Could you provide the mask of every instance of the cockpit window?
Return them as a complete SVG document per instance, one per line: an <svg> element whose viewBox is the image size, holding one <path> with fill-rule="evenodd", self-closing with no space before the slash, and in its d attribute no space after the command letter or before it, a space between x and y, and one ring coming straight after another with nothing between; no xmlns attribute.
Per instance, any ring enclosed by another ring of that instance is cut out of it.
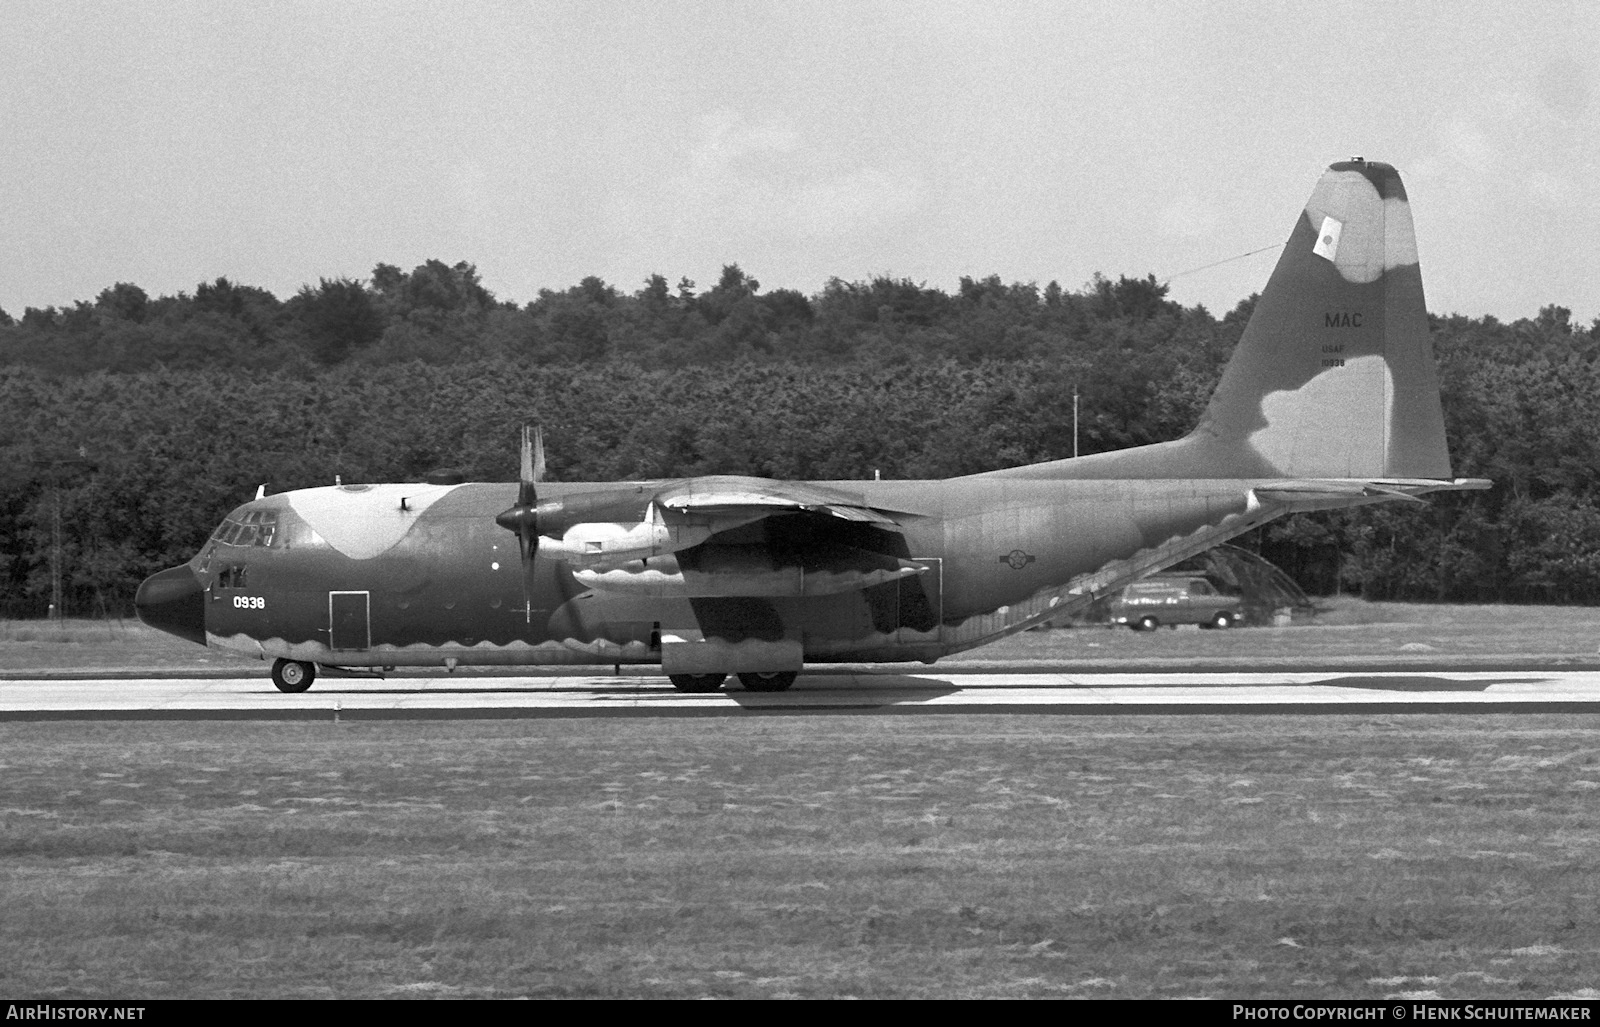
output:
<svg viewBox="0 0 1600 1027"><path fill-rule="evenodd" d="M239 515L230 515L213 534L213 541L227 545L243 546L272 547L277 537L277 510L252 510Z"/></svg>

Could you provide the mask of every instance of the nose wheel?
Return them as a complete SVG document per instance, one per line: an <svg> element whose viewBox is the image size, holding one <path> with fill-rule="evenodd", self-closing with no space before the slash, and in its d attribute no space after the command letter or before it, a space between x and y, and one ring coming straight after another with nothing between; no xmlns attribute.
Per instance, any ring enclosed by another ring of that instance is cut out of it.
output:
<svg viewBox="0 0 1600 1027"><path fill-rule="evenodd" d="M271 676L273 683L282 693L300 693L308 690L315 679L315 667L313 663L289 660L280 658L275 661L272 667Z"/></svg>

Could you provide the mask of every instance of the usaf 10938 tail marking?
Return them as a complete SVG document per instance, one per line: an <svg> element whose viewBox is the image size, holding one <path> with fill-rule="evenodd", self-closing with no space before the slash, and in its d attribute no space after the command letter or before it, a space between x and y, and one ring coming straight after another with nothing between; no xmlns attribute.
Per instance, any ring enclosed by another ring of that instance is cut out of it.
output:
<svg viewBox="0 0 1600 1027"><path fill-rule="evenodd" d="M139 589L136 605L144 622L185 639L273 660L273 680L285 692L308 688L318 667L657 663L682 691L715 691L731 672L750 690L781 691L807 662L936 660L1083 607L1098 596L1289 512L1344 507L1490 485L1451 476L1409 205L1394 168L1357 158L1332 165L1317 182L1198 427L1177 441L945 480L790 482L735 476L607 483L542 483L543 444L524 433L520 483L344 485L263 496L235 509L190 563L154 574Z"/></svg>

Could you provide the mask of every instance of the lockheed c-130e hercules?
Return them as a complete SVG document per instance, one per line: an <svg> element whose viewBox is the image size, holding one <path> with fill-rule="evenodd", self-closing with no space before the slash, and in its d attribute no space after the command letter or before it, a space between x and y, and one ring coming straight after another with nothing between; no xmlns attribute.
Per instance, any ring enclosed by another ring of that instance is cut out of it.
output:
<svg viewBox="0 0 1600 1027"><path fill-rule="evenodd" d="M597 484L542 482L542 446L524 428L519 483L342 485L263 495L235 509L189 564L159 572L142 583L135 602L143 622L188 640L273 661L271 678L286 693L309 688L317 668L656 663L682 692L714 692L731 673L755 692L787 689L806 663L934 661L1077 610L1110 591L1289 512L1331 509L1490 486L1486 480L1452 478L1409 204L1399 176L1390 165L1356 159L1334 164L1320 176L1197 428L1176 441L941 480L792 482L731 475Z"/></svg>

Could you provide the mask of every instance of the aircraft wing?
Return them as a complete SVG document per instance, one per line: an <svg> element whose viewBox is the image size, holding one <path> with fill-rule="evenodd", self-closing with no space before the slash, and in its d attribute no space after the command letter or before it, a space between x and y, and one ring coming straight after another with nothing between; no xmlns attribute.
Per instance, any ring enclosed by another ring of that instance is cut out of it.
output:
<svg viewBox="0 0 1600 1027"><path fill-rule="evenodd" d="M822 595L862 589L927 572L927 566L885 552L879 532L898 534L902 526L891 516L867 505L864 496L833 487L740 476L709 476L668 483L653 495L644 520L636 525L579 524L570 529L558 546L578 582L603 592L693 598Z"/></svg>
<svg viewBox="0 0 1600 1027"><path fill-rule="evenodd" d="M741 476L706 476L674 483L656 494L655 502L661 509L682 514L696 514L743 523L781 512L801 512L827 515L845 521L872 524L895 531L900 525L893 518L866 505L865 497L838 489L800 482L781 481Z"/></svg>

